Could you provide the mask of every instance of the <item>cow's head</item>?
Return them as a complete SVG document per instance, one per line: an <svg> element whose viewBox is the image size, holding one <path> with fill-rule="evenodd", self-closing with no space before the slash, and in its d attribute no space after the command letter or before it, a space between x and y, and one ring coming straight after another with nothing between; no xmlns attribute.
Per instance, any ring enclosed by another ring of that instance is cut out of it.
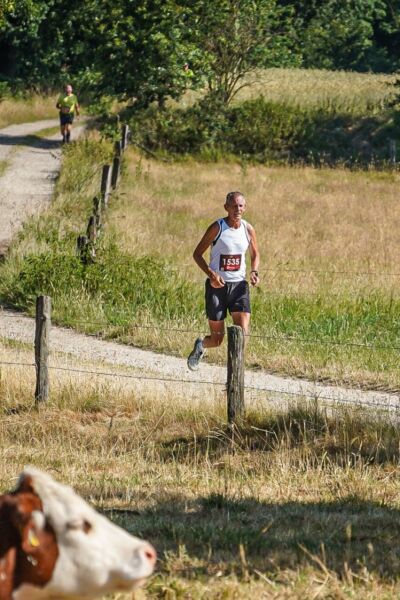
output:
<svg viewBox="0 0 400 600"><path fill-rule="evenodd" d="M132 536L106 519L94 510L70 488L55 481L47 474L31 467L23 471L16 491L0 497L0 600L38 600L52 597L89 598L120 590L131 590L141 584L153 571L157 554L150 544Z"/></svg>

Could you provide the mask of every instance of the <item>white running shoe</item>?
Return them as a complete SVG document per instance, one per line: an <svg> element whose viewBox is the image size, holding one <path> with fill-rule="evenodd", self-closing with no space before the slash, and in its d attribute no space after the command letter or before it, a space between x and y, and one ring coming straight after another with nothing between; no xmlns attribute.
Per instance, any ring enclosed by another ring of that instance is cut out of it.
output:
<svg viewBox="0 0 400 600"><path fill-rule="evenodd" d="M203 346L203 340L199 337L195 342L194 347L187 360L187 364L189 369L193 371L198 370L200 361L201 361L205 353L205 349Z"/></svg>

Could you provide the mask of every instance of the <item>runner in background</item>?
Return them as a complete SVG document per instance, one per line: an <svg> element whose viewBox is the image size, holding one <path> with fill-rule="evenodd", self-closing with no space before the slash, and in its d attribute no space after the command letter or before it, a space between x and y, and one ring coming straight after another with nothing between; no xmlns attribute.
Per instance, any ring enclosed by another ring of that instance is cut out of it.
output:
<svg viewBox="0 0 400 600"><path fill-rule="evenodd" d="M194 347L187 361L189 369L197 370L207 348L217 347L222 343L224 335L224 321L229 310L234 324L241 326L245 334L249 332L250 316L250 306L249 287L246 278L246 271L245 254L249 248L251 261L250 282L254 287L260 282L258 273L259 259L259 252L254 228L242 218L246 208L246 200L241 192L236 191L228 193L224 207L228 214L225 218L220 219L209 226L193 253L193 258L197 264L208 277L205 284L205 294L206 312L209 322L210 334L195 341ZM203 255L211 247L210 264L204 260Z"/></svg>
<svg viewBox="0 0 400 600"><path fill-rule="evenodd" d="M60 112L60 126L63 143L69 143L71 138L71 129L75 114L79 117L80 111L77 96L73 93L72 86L68 84L65 87L65 93L61 94L60 95L57 101L56 108L58 108Z"/></svg>

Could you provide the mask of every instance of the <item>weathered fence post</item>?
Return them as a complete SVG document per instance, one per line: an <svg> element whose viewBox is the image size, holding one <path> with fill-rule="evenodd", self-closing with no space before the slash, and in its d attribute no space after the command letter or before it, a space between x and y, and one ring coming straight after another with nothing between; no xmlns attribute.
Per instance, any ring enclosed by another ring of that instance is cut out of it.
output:
<svg viewBox="0 0 400 600"><path fill-rule="evenodd" d="M93 200L93 214L96 220L96 225L98 229L101 227L101 201L96 195Z"/></svg>
<svg viewBox="0 0 400 600"><path fill-rule="evenodd" d="M107 164L103 166L101 184L101 193L104 207L107 207L109 197L110 193L111 179L111 166Z"/></svg>
<svg viewBox="0 0 400 600"><path fill-rule="evenodd" d="M122 151L122 145L121 141L116 141L114 144L114 146L115 156L120 157L121 157Z"/></svg>
<svg viewBox="0 0 400 600"><path fill-rule="evenodd" d="M122 128L121 139L121 150L124 152L128 144L129 129L129 125L125 124L124 124Z"/></svg>
<svg viewBox="0 0 400 600"><path fill-rule="evenodd" d="M111 181L111 187L114 191L115 190L117 186L120 174L120 162L121 164L120 156L116 155L113 160L112 172Z"/></svg>
<svg viewBox="0 0 400 600"><path fill-rule="evenodd" d="M89 242L89 243L94 244L97 238L97 234L96 217L95 215L91 215L88 222L87 231L87 235Z"/></svg>
<svg viewBox="0 0 400 600"><path fill-rule="evenodd" d="M97 238L97 232L96 217L95 215L91 215L88 222L87 231L88 244L87 251L87 259L91 259L89 260L93 262L96 257L96 251L95 246Z"/></svg>
<svg viewBox="0 0 400 600"><path fill-rule="evenodd" d="M35 398L36 406L40 403L48 400L49 392L48 358L49 354L49 341L51 322L51 298L47 296L38 296L36 302L36 317L35 340L36 383Z"/></svg>
<svg viewBox="0 0 400 600"><path fill-rule="evenodd" d="M89 241L86 235L80 235L77 239L77 252L80 258L80 259L83 264L87 264L88 260L88 249Z"/></svg>
<svg viewBox="0 0 400 600"><path fill-rule="evenodd" d="M397 157L396 154L396 140L394 139L390 139L389 142L389 148L390 162L394 167L396 164Z"/></svg>
<svg viewBox="0 0 400 600"><path fill-rule="evenodd" d="M227 374L227 402L228 424L235 425L236 421L244 417L245 408L244 403L244 337L242 327L234 325L227 328L228 336L228 351Z"/></svg>

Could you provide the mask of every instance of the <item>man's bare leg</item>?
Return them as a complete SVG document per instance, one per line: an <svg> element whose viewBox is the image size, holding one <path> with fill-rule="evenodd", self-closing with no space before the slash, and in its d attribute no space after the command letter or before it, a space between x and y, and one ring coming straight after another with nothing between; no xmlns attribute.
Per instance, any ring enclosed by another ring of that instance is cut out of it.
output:
<svg viewBox="0 0 400 600"><path fill-rule="evenodd" d="M219 346L222 343L224 335L224 321L213 321L209 320L210 334L203 338L197 338L195 342L194 347L188 358L187 364L190 370L197 370L200 362L204 356L206 348L210 348Z"/></svg>
<svg viewBox="0 0 400 600"><path fill-rule="evenodd" d="M71 130L71 124L67 124L66 127L66 141L69 142L70 142Z"/></svg>
<svg viewBox="0 0 400 600"><path fill-rule="evenodd" d="M243 330L244 335L246 336L249 334L250 322L250 313L244 312L232 312L231 314L234 325L236 325L240 326ZM245 343L247 342L247 338L245 336Z"/></svg>
<svg viewBox="0 0 400 600"><path fill-rule="evenodd" d="M204 337L203 342L203 348L209 348L216 347L220 346L223 340L224 336L224 321L215 321L209 320L210 334Z"/></svg>

